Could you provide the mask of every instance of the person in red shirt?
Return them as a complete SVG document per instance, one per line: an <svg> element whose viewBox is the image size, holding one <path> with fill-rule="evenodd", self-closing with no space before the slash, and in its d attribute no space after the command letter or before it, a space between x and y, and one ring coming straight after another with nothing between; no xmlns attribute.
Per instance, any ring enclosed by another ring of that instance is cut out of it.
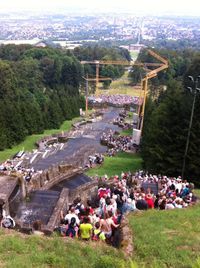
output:
<svg viewBox="0 0 200 268"><path fill-rule="evenodd" d="M147 194L145 195L145 199L148 205L149 210L150 209L153 209L154 207L154 201L152 193L151 195L151 190L149 187L147 190Z"/></svg>

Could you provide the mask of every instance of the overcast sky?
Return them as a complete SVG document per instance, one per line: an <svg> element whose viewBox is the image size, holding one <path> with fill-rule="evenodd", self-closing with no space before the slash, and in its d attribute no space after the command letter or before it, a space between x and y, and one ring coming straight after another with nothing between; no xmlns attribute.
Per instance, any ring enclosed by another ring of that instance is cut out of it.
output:
<svg viewBox="0 0 200 268"><path fill-rule="evenodd" d="M136 13L138 12L146 14L149 13L153 13L157 15L165 13L181 14L192 15L200 15L200 0L188 0L190 1L182 0L136 0L98 0L0 0L0 10L38 10L36 11L54 10L73 9L73 11L83 9L96 12L109 12L111 11L116 12L125 11L131 13Z"/></svg>

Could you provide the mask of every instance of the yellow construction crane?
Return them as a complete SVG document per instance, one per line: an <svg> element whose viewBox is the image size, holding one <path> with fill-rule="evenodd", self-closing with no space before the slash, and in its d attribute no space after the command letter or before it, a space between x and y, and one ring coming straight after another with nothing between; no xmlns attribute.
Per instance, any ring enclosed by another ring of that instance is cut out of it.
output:
<svg viewBox="0 0 200 268"><path fill-rule="evenodd" d="M96 65L96 78L94 78L96 82L96 86L95 95L98 96L99 94L98 85L100 80L99 79L99 71L100 65L116 65L129 66L133 66L150 67L162 67L162 64L158 63L144 63L131 61L119 60L113 61L115 60L95 60L93 61L81 61L81 64L85 65L86 64L91 64Z"/></svg>
<svg viewBox="0 0 200 268"><path fill-rule="evenodd" d="M145 107L146 103L146 99L148 91L148 80L152 78L156 77L159 72L168 68L168 61L164 58L159 55L153 51L152 50L148 50L149 54L151 55L162 63L159 67L148 72L144 78L142 79L141 84L141 94L143 91L143 103L140 97L140 102L142 102L142 111L140 115L141 106L139 106L138 112L138 116L141 117L141 122L138 122L138 129L141 131L140 136L141 134L143 129L144 117Z"/></svg>
<svg viewBox="0 0 200 268"><path fill-rule="evenodd" d="M138 130L140 131L140 135L141 135L143 127L144 119L144 114L145 110L146 100L148 89L148 80L156 76L159 72L168 68L168 60L162 57L155 52L149 49L148 48L148 53L153 57L159 61L161 62L159 63L146 63L130 61L116 60L118 61L108 60L103 60L85 61L81 61L81 64L95 64L96 66L96 77L91 81L96 81L96 95L98 95L98 84L100 80L99 75L99 69L100 65L113 65L134 66L140 66L145 68L147 72L146 76L141 80L141 89L140 94L138 112L138 116L142 118L141 119L138 123ZM154 69L149 69L146 67L157 67Z"/></svg>

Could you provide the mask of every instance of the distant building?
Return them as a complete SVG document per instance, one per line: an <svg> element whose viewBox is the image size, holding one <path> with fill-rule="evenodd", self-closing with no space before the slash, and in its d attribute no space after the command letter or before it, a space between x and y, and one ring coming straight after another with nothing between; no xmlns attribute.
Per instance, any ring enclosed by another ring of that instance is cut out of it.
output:
<svg viewBox="0 0 200 268"><path fill-rule="evenodd" d="M47 47L47 45L45 41L41 41L37 43L33 46L38 47Z"/></svg>
<svg viewBox="0 0 200 268"><path fill-rule="evenodd" d="M147 47L145 45L141 44L130 44L129 46L129 50L131 50L140 51L142 48Z"/></svg>
<svg viewBox="0 0 200 268"><path fill-rule="evenodd" d="M129 44L131 45L123 46L119 46L126 49L130 51L135 51L139 52L141 49L147 47L145 45L141 44Z"/></svg>
<svg viewBox="0 0 200 268"><path fill-rule="evenodd" d="M19 45L24 44L34 45L40 42L41 40L37 38L33 39L27 40L0 40L0 44L6 45L11 44Z"/></svg>
<svg viewBox="0 0 200 268"><path fill-rule="evenodd" d="M79 43L73 43L70 41L52 41L54 44L58 45L63 48L66 49L73 50L77 47L79 47L83 45Z"/></svg>

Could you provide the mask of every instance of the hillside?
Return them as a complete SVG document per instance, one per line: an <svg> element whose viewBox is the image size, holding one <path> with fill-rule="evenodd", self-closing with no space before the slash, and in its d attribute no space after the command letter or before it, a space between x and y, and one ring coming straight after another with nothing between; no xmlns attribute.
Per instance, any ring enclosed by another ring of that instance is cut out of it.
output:
<svg viewBox="0 0 200 268"><path fill-rule="evenodd" d="M135 250L133 257L134 262L137 263L138 267L173 267L175 268L180 267L200 267L200 227L199 223L200 219L200 204L198 204L193 207L181 210L166 211L149 210L143 213L139 213L135 215L130 215L130 225L133 231L133 238Z"/></svg>
<svg viewBox="0 0 200 268"><path fill-rule="evenodd" d="M200 255L199 251L200 231L200 226L198 223L200 220L200 205L199 204L188 209L181 210L165 211L150 210L146 212L140 212L136 214L132 213L129 217L130 224L133 234L134 250L132 259L128 259L123 254L121 250L117 250L109 246L96 242L83 242L76 240L58 237L40 237L24 235L16 232L3 229L0 232L0 267L18 267L22 268L31 267L67 267L76 268L80 267L97 268L159 267L171 267L175 268L184 267L200 267Z"/></svg>
<svg viewBox="0 0 200 268"><path fill-rule="evenodd" d="M0 233L0 267L14 267L18 268L37 267L54 267L58 268L69 267L73 268L92 267L98 268L102 267L117 268L125 267L125 260L120 252L108 246L99 244L94 247L94 243L91 242L85 243L70 239L58 237L42 237L23 235L13 231L1 230Z"/></svg>

